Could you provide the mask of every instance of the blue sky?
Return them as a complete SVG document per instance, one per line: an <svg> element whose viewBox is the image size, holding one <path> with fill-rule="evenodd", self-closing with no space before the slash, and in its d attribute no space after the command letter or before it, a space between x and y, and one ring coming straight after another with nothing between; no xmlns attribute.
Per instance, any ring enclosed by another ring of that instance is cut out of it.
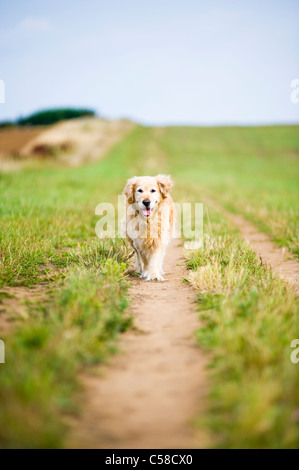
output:
<svg viewBox="0 0 299 470"><path fill-rule="evenodd" d="M202 125L233 124L259 124L299 122L299 105L291 102L291 81L299 77L299 1L283 0L238 1L164 0L79 0L0 0L0 77L5 83L5 103L0 105L0 120L18 117L39 109L60 106L88 106L107 118L127 117L146 124L196 124Z"/></svg>

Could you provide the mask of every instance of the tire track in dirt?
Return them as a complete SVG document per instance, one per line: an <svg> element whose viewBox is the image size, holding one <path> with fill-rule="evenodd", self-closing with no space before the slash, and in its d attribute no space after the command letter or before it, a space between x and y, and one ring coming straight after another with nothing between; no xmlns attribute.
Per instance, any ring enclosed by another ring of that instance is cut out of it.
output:
<svg viewBox="0 0 299 470"><path fill-rule="evenodd" d="M83 385L82 400L84 400L83 415L72 423L68 445L73 448L105 448L109 449L140 448L188 448L206 445L206 437L196 432L191 422L203 407L207 390L205 374L206 358L195 343L194 331L200 326L195 306L196 293L190 286L182 282L187 273L178 240L173 240L167 252L165 264L167 281L163 283L147 282L137 279L133 280L130 290L131 304L131 311L134 315L137 330L124 334L121 341L121 353L111 359L109 364L101 367L101 378L87 375L82 377Z"/></svg>
<svg viewBox="0 0 299 470"><path fill-rule="evenodd" d="M291 285L296 293L299 294L299 262L284 248L279 247L276 243L274 243L268 235L258 230L258 228L238 214L231 213L219 205L209 198L205 196L204 199L206 203L220 212L241 231L239 232L243 238L248 241L252 248L261 259L263 263L271 266L272 268L280 277Z"/></svg>

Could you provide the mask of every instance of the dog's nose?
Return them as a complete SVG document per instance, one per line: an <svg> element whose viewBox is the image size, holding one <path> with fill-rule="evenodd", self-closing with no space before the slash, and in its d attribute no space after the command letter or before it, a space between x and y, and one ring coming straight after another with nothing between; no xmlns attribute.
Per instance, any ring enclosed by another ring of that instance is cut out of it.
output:
<svg viewBox="0 0 299 470"><path fill-rule="evenodd" d="M150 205L151 201L148 199L144 199L143 202L144 205L147 209Z"/></svg>

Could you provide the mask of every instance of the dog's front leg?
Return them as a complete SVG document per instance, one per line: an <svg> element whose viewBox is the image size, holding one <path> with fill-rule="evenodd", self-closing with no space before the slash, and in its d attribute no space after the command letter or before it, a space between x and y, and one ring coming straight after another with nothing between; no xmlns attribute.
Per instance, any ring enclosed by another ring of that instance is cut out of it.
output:
<svg viewBox="0 0 299 470"><path fill-rule="evenodd" d="M138 247L134 246L136 245L134 243L133 246L135 253L135 269L138 274L140 274L142 273L144 269L143 265L143 261L140 253Z"/></svg>
<svg viewBox="0 0 299 470"><path fill-rule="evenodd" d="M162 275L166 274L163 268L163 264L167 248L169 241L170 240L165 240L167 241L164 241L161 253L160 262L160 270L159 270L161 275Z"/></svg>
<svg viewBox="0 0 299 470"><path fill-rule="evenodd" d="M143 262L140 254L138 250L136 250L136 257L135 268L137 272L137 273L142 274L143 270Z"/></svg>
<svg viewBox="0 0 299 470"><path fill-rule="evenodd" d="M143 266L143 270L141 274L141 278L146 279L148 277L148 273L149 263L148 258L145 256L142 257Z"/></svg>
<svg viewBox="0 0 299 470"><path fill-rule="evenodd" d="M144 279L147 281L157 280L158 281L164 281L164 279L161 273L161 266L163 258L163 247L161 247L155 251L150 257L147 275L148 276Z"/></svg>

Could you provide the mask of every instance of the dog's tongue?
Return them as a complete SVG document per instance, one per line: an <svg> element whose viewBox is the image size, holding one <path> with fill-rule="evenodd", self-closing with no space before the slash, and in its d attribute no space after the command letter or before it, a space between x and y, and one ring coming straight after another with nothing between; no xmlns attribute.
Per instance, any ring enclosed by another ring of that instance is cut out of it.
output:
<svg viewBox="0 0 299 470"><path fill-rule="evenodd" d="M151 209L145 209L144 208L143 213L145 216L149 216L151 212Z"/></svg>

